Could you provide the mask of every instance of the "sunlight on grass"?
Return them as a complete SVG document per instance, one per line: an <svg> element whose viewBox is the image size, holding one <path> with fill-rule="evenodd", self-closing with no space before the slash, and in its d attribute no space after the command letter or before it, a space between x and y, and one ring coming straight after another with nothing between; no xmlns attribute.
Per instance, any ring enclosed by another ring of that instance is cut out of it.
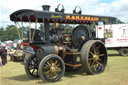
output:
<svg viewBox="0 0 128 85"><path fill-rule="evenodd" d="M111 54L108 58L108 64L106 68L105 72L97 75L88 75L84 74L80 71L70 72L66 72L65 74L60 81L53 83L43 83L43 81L39 78L40 79L30 80L25 73L24 68L24 67L23 63L19 62L13 62L9 61L7 65L0 67L0 85L128 85L128 57L123 57L118 55L118 52L114 51L108 51L109 54ZM115 55L116 53L116 57Z"/></svg>

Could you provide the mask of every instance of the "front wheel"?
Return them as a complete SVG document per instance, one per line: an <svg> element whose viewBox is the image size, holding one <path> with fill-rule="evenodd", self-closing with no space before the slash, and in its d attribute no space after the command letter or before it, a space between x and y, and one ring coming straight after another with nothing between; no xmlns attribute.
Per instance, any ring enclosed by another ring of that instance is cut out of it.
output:
<svg viewBox="0 0 128 85"><path fill-rule="evenodd" d="M52 55L48 55L44 57L41 61L39 65L39 74L41 78L44 82L54 82L60 80L62 76L63 76L65 71L65 67L64 62L61 57L57 56L58 55L50 54Z"/></svg>
<svg viewBox="0 0 128 85"><path fill-rule="evenodd" d="M86 42L83 46L81 50L81 55L82 69L88 74L97 74L103 72L106 66L107 62L107 51L104 45L101 41L97 40L90 40Z"/></svg>

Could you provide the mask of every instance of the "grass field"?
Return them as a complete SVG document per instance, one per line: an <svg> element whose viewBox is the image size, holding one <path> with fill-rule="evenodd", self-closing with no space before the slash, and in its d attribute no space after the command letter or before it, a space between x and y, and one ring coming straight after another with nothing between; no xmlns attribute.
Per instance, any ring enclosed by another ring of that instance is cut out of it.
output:
<svg viewBox="0 0 128 85"><path fill-rule="evenodd" d="M13 62L9 61L7 65L0 67L0 85L128 85L128 59L127 55L126 57L119 56L117 52L115 51L108 51L109 55L108 60L108 64L106 69L105 72L97 75L88 75L84 74L80 71L74 72L66 72L65 74L60 81L53 83L42 83L44 82L40 79L30 80L25 73L24 68L24 67L23 63L19 62Z"/></svg>

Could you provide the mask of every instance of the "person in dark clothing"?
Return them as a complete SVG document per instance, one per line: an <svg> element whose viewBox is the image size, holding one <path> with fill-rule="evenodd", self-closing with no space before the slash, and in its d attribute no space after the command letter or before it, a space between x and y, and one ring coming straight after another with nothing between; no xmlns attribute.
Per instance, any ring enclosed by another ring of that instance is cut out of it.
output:
<svg viewBox="0 0 128 85"><path fill-rule="evenodd" d="M2 47L0 49L0 54L2 61L2 65L5 65L7 62L7 53L6 44L2 44Z"/></svg>

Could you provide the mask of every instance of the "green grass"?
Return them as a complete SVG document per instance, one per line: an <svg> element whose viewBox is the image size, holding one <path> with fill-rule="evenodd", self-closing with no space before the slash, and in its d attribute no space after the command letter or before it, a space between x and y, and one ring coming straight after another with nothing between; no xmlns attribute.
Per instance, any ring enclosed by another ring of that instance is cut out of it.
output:
<svg viewBox="0 0 128 85"><path fill-rule="evenodd" d="M108 51L109 55L108 60L108 64L106 68L105 72L102 73L97 75L88 75L84 74L80 71L74 72L66 72L65 74L60 81L53 83L42 83L44 82L40 79L30 80L25 73L24 68L24 67L23 63L17 62L13 62L9 61L8 64L2 67L0 67L0 85L128 85L128 57L125 57L119 56L117 52L115 51Z"/></svg>

